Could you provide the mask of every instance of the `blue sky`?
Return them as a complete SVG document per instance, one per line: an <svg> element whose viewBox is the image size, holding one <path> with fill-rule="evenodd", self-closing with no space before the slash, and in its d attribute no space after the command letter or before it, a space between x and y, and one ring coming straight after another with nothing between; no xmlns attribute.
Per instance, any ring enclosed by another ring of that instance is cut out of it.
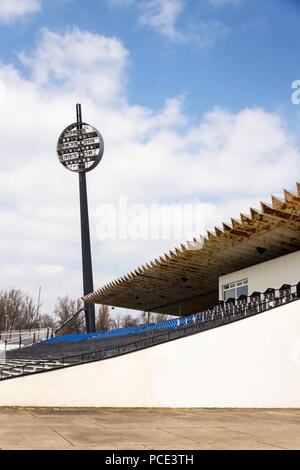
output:
<svg viewBox="0 0 300 470"><path fill-rule="evenodd" d="M203 213L188 236L196 236L246 211L250 205L259 206L259 200L267 200L273 192L279 196L283 187L293 190L299 169L299 106L292 103L292 82L300 79L298 48L300 41L300 2L295 0L110 0L0 0L0 127L2 134L2 155L0 159L0 206L2 225L0 233L0 289L18 286L34 296L42 284L44 313L51 313L57 296L67 294L77 298L81 293L81 272L77 176L59 166L55 151L56 142L61 130L74 120L76 102L82 102L84 119L100 129L105 140L105 154L98 168L88 175L92 245L96 288L174 247L187 238L187 234L177 239L102 239L103 203L117 214L122 196L130 204L142 204L145 210L141 219L146 223L146 213L154 203L171 208L176 204L177 217L183 204L197 204ZM179 217L172 223L180 227ZM156 213L157 224L162 222Z"/></svg>
<svg viewBox="0 0 300 470"><path fill-rule="evenodd" d="M210 0L185 0L182 4L182 10L175 19L175 29L183 38L171 38L157 28L141 24L140 18L144 11L141 7L142 1L87 0L84 4L79 0L53 0L49 2L40 0L41 10L20 18L16 17L0 27L0 50L2 62L15 64L19 68L18 53L22 50L31 50L38 42L40 29L45 27L60 34L68 28L76 27L91 32L119 38L130 52L128 96L131 103L149 106L157 110L166 97L186 93L186 106L191 114L197 115L216 105L236 111L245 106L263 106L270 110L285 107L287 113L294 113L290 101L290 84L298 75L297 47L300 37L300 3L296 0L249 0L214 2Z"/></svg>

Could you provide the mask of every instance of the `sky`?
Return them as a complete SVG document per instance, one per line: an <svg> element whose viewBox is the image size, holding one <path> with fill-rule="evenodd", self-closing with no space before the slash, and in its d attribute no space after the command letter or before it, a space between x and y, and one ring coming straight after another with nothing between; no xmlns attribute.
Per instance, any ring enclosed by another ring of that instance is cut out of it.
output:
<svg viewBox="0 0 300 470"><path fill-rule="evenodd" d="M82 293L78 175L67 170L59 163L56 152L57 140L63 129L76 120L75 104L82 103L83 120L99 129L105 142L105 154L97 168L87 175L95 290L190 239L248 212L250 206L259 208L259 200L270 202L271 193L281 197L283 187L294 191L300 164L300 65L298 52L300 40L300 0L91 0L0 0L0 225L0 291L12 287L24 290L36 300L41 286L41 313L52 314L57 298L66 295L77 299Z"/></svg>

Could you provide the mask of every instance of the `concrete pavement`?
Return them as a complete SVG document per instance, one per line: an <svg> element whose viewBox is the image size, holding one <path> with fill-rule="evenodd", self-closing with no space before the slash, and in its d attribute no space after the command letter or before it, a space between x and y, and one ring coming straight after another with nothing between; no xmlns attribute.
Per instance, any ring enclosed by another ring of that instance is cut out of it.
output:
<svg viewBox="0 0 300 470"><path fill-rule="evenodd" d="M300 449L300 409L150 409L90 409L0 408L0 449L5 450L124 450L162 450L251 449Z"/></svg>

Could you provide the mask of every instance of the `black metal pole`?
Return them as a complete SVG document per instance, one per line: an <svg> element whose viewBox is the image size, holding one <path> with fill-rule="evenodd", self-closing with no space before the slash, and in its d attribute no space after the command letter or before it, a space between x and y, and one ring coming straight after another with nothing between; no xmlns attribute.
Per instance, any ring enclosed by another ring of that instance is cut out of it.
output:
<svg viewBox="0 0 300 470"><path fill-rule="evenodd" d="M81 224L81 235L82 257L83 281L83 288L84 296L94 291L93 280L90 238L88 206L87 195L86 176L85 172L80 172L79 175L80 208ZM94 304L85 303L84 306L87 332L95 332L95 308ZM77 116L77 123L81 129L82 120L81 105L77 104L76 108Z"/></svg>

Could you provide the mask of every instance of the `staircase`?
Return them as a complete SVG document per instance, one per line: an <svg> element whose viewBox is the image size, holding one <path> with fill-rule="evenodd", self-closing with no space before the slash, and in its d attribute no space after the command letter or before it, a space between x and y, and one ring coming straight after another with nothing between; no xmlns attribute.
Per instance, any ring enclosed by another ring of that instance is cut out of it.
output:
<svg viewBox="0 0 300 470"><path fill-rule="evenodd" d="M11 378L22 375L30 374L58 368L64 367L64 362L53 360L48 361L19 359L12 359L10 360L2 360L0 363L0 380Z"/></svg>

